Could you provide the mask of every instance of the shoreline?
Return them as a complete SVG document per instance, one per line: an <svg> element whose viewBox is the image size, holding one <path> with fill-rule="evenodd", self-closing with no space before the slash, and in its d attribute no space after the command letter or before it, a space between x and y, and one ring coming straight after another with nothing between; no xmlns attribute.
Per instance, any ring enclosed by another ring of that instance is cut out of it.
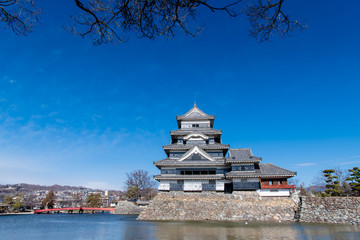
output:
<svg viewBox="0 0 360 240"><path fill-rule="evenodd" d="M21 212L17 213L0 213L0 216L4 216L17 215L26 215L35 214L32 212Z"/></svg>

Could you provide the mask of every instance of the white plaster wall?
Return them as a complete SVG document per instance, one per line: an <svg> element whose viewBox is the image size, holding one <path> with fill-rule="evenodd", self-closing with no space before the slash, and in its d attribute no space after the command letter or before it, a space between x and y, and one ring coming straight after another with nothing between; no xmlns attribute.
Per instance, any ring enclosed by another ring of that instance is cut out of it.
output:
<svg viewBox="0 0 360 240"><path fill-rule="evenodd" d="M202 184L204 183L208 183L208 181L184 181L184 191L201 191L202 189Z"/></svg>
<svg viewBox="0 0 360 240"><path fill-rule="evenodd" d="M210 121L182 121L181 124L181 128L192 128L192 124L208 124L208 127L210 127Z"/></svg>
<svg viewBox="0 0 360 240"><path fill-rule="evenodd" d="M170 189L170 183L177 183L177 181L160 181L158 188L158 190L163 191L169 191Z"/></svg>
<svg viewBox="0 0 360 240"><path fill-rule="evenodd" d="M282 196L286 197L290 196L290 194L289 189L278 189L278 192L270 192L270 189L261 189L256 191L258 192L260 196L268 197L269 195L269 197Z"/></svg>
<svg viewBox="0 0 360 240"><path fill-rule="evenodd" d="M224 187L225 181L223 180L217 180L216 183L216 191L224 191Z"/></svg>

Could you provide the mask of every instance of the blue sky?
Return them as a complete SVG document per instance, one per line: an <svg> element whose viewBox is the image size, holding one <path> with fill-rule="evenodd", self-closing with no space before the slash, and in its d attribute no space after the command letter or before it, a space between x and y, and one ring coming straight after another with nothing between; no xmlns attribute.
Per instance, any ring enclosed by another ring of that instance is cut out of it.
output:
<svg viewBox="0 0 360 240"><path fill-rule="evenodd" d="M232 148L252 148L254 155L263 157L263 163L271 162L279 166L298 172L297 180L310 184L322 169L337 167L345 169L360 165L360 82L360 23L357 18L358 1L350 1L340 5L336 0L327 1L327 5L307 0L288 4L289 11L309 26L307 30L293 33L285 39L275 37L272 42L260 43L248 36L249 26L245 17L231 18L223 14L213 14L206 11L202 12L198 22L207 24L200 37L192 38L179 33L173 40L160 39L154 40L138 39L132 34L127 42L94 47L88 39L82 39L63 30L63 26L70 23L69 14L76 12L73 1L64 2L58 7L53 0L42 3L43 9L41 23L30 36L22 37L1 29L0 34L0 167L0 183L18 183L83 185L91 187L123 189L126 172L142 168L153 174L159 173L152 163L165 157L162 147L170 142L169 131L177 128L175 116L186 113L196 100L198 107L207 113L216 115L214 128L223 130L223 143L230 144Z"/></svg>

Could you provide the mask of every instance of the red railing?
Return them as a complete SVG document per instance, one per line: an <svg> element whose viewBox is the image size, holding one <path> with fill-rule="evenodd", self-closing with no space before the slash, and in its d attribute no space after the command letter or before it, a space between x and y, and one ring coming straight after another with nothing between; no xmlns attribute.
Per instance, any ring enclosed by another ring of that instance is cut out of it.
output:
<svg viewBox="0 0 360 240"><path fill-rule="evenodd" d="M295 188L295 185L261 185L261 188L264 189L286 189Z"/></svg>
<svg viewBox="0 0 360 240"><path fill-rule="evenodd" d="M83 207L71 207L67 208L61 208L45 209L35 210L34 213L35 214L43 212L49 212L66 211L82 211L86 210L95 211L115 211L115 208L101 208Z"/></svg>

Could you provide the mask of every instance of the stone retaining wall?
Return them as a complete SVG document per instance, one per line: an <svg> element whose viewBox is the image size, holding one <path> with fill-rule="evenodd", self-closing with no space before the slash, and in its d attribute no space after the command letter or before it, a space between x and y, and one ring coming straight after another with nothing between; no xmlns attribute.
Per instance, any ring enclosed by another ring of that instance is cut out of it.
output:
<svg viewBox="0 0 360 240"><path fill-rule="evenodd" d="M299 198L296 194L291 197L261 197L255 192L243 192L230 194L218 193L212 192L206 193L162 192L157 195L146 209L139 215L138 220L179 220L183 221L192 220L244 221L296 221L314 223L337 223L360 224L360 197L330 197L326 198L312 197L303 197Z"/></svg>
<svg viewBox="0 0 360 240"><path fill-rule="evenodd" d="M244 192L230 194L218 193L213 192L205 193L190 193L178 192L158 193L151 203L138 217L139 220L209 220L232 221L252 221L259 220L282 221L295 221L294 214L298 207L296 199L285 197L261 197L255 192Z"/></svg>
<svg viewBox="0 0 360 240"><path fill-rule="evenodd" d="M303 222L326 223L343 223L360 224L360 197L328 197L324 198L318 197L302 197L302 202L300 212L300 221Z"/></svg>
<svg viewBox="0 0 360 240"><path fill-rule="evenodd" d="M140 212L144 209L139 207L138 206L131 202L125 201L119 201L117 205L113 214L130 215L135 215L140 214Z"/></svg>

